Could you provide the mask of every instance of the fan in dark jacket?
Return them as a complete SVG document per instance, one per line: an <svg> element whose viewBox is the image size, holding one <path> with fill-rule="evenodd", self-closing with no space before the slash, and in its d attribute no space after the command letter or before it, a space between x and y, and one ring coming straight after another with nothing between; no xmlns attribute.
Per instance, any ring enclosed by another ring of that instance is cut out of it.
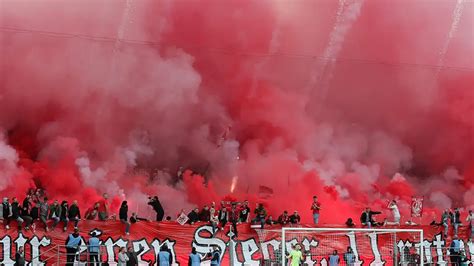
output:
<svg viewBox="0 0 474 266"><path fill-rule="evenodd" d="M360 219L361 224L369 227L374 226L380 226L380 223L376 222L373 218L373 215L381 214L381 212L375 211L371 211L371 209L370 208L366 208L366 210L361 214Z"/></svg>
<svg viewBox="0 0 474 266"><path fill-rule="evenodd" d="M68 214L68 218L70 222L74 221L74 227L75 229L78 228L78 222L80 221L81 217L80 209L79 209L78 205L77 200L74 200L72 204L72 205L69 206Z"/></svg>
<svg viewBox="0 0 474 266"><path fill-rule="evenodd" d="M4 198L2 204L2 215L5 225L6 223L5 227L8 231L9 228L9 224L12 218L11 215L11 206L8 198Z"/></svg>
<svg viewBox="0 0 474 266"><path fill-rule="evenodd" d="M196 208L195 209L191 211L188 215L188 220L189 218L188 222L189 224L193 224L199 221L199 213L198 215L199 210L200 209Z"/></svg>
<svg viewBox="0 0 474 266"><path fill-rule="evenodd" d="M154 210L156 213L156 221L162 221L164 216L164 210L157 196L154 196L152 199L150 196L149 200L148 205L152 206Z"/></svg>
<svg viewBox="0 0 474 266"><path fill-rule="evenodd" d="M64 224L63 231L66 232L67 230L69 220L68 215L69 209L68 202L66 201L62 201L60 207L60 222L63 222Z"/></svg>
<svg viewBox="0 0 474 266"><path fill-rule="evenodd" d="M199 214L199 220L203 222L209 222L210 220L210 211L208 206L206 204L206 207L205 205Z"/></svg>
<svg viewBox="0 0 474 266"><path fill-rule="evenodd" d="M301 220L301 218L296 210L289 218L291 224L299 224Z"/></svg>
<svg viewBox="0 0 474 266"><path fill-rule="evenodd" d="M139 247L141 248L137 251L134 251L133 247L131 246L129 246L127 251L127 255L129 259L129 260L126 265L129 266L135 266L139 265L138 262L138 253L139 255L142 251L143 253L144 247L142 246Z"/></svg>
<svg viewBox="0 0 474 266"><path fill-rule="evenodd" d="M130 226L130 222L128 220L128 206L127 201L123 201L120 208L119 212L119 216L120 220L124 225L125 223L125 234L128 235L129 235Z"/></svg>
<svg viewBox="0 0 474 266"><path fill-rule="evenodd" d="M20 246L15 256L15 266L22 266L26 265L25 259L24 248L23 246Z"/></svg>
<svg viewBox="0 0 474 266"><path fill-rule="evenodd" d="M18 224L18 229L20 230L22 229L22 225L24 221L21 217L21 208L17 198L13 198L12 200L11 207L11 220L16 220ZM8 221L10 221L9 219Z"/></svg>

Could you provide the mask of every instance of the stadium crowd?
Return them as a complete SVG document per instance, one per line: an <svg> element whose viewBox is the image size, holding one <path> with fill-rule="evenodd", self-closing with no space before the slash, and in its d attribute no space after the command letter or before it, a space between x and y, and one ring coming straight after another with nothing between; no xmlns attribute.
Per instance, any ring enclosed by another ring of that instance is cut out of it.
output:
<svg viewBox="0 0 474 266"><path fill-rule="evenodd" d="M2 218L5 228L9 229L12 222L15 221L19 230L35 230L38 223L45 231L54 230L60 223L63 227L63 231L67 231L68 225L73 222L75 230L81 220L96 220L105 221L111 219L117 219L111 212L108 194L104 193L102 199L96 202L82 214L78 202L74 201L70 204L64 200L60 202L56 200L50 201L42 189L30 189L21 204L17 197L3 199L0 218ZM213 228L214 233L225 228L227 224L231 225L234 233L237 237L237 225L241 223L251 223L263 228L270 225L298 225L301 221L301 217L296 209L291 215L286 209L276 218L268 214L263 204L257 204L256 208L252 211L247 200L241 202L221 201L219 206L214 202L201 208L196 208L187 214L183 209L177 216L177 222L192 224L199 222L209 223ZM381 211L375 211L368 207L362 212L359 219L360 225L368 228L389 225L400 225L401 215L396 201L392 200L387 207L392 213L392 218L380 222L375 219L376 215L381 214ZM452 210L445 209L442 214L439 222L433 221L430 225L443 227L443 232L446 238L450 225L453 229L453 235L457 235L459 227L462 223L460 208ZM125 234L129 234L131 225L139 221L146 220L133 213L129 216L129 209L127 201L123 201L118 212L118 219L124 224ZM165 213L159 198L155 196L148 199L148 204L156 214L156 221L163 221ZM319 224L319 219L321 208L321 203L315 195L308 209L312 214L313 221L315 225ZM474 215L471 209L464 220L474 233ZM347 218L346 227L353 227L357 226L352 218ZM167 215L166 220L171 221L171 217ZM414 225L410 220L407 224Z"/></svg>
<svg viewBox="0 0 474 266"><path fill-rule="evenodd" d="M117 219L115 215L111 214L108 195L104 193L101 199L88 208L83 215L77 201L73 201L70 205L67 201L49 200L42 189L31 189L20 203L17 197L3 199L0 218L2 218L5 228L10 229L11 222L16 222L19 230L35 230L38 223L47 232L54 229L61 223L65 233L70 223L74 225L74 232L67 237L66 244L68 253L67 262L71 266L80 241L78 226L81 219L105 221L111 219ZM220 230L225 230L227 224L231 225L234 238L238 236L237 224L250 223L257 228L263 228L274 225L291 226L300 224L302 218L296 210L291 215L285 209L275 220L260 202L252 212L247 200L240 202L221 201L218 208L215 202L195 209L188 213L183 210L178 214L176 220L181 224L194 224L200 222L208 223L213 227L213 236ZM453 229L453 235L450 254L459 254L460 246L457 235L459 227L462 223L460 208L452 210L444 209L439 222L433 221L432 226L443 227L443 235L447 237L450 225ZM393 200L386 206L392 213L392 219L378 222L375 217L382 212L375 211L368 207L362 211L359 219L361 226L369 228L390 225L400 225L401 217L397 202ZM118 219L124 225L124 232L128 236L132 224L148 219L138 217L137 212L130 215L127 201L123 201L118 212ZM122 265L136 265L136 254L141 253L129 248L129 250L121 249L118 258ZM164 217L164 211L158 196L148 198L148 204L156 212L156 221L162 221ZM321 204L315 195L308 209L312 213L313 223L318 226L321 208ZM88 242L91 262L98 261L97 257L99 241L96 236L92 235ZM287 256L293 260L302 260L304 256L296 245L293 250ZM474 237L474 215L471 209L465 219L471 230L471 237ZM329 265L338 265L340 259L336 249L328 258ZM168 250L164 248L158 256L161 260L167 261L171 258ZM343 254L344 261L348 263L355 259L349 247L347 252ZM190 262L198 262L198 257L194 249L189 258ZM209 254L211 260L219 260L218 249ZM352 218L347 218L346 227L353 227L357 226ZM452 260L457 261L461 256L454 256ZM167 215L166 220L171 221L171 217ZM22 260L20 251L18 261ZM407 224L413 224L410 220Z"/></svg>

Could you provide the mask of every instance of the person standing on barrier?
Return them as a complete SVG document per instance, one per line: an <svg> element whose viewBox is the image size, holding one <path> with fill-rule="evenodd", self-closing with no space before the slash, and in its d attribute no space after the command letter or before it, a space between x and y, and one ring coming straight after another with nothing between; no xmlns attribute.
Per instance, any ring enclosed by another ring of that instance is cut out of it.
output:
<svg viewBox="0 0 474 266"><path fill-rule="evenodd" d="M474 236L474 214L472 210L469 210L468 217L467 215L466 222L468 223L470 230L470 237L473 238Z"/></svg>
<svg viewBox="0 0 474 266"><path fill-rule="evenodd" d="M129 235L130 226L130 222L128 220L128 206L127 201L123 201L120 208L119 213L119 217L122 224L125 224L125 234L128 235Z"/></svg>
<svg viewBox="0 0 474 266"><path fill-rule="evenodd" d="M189 255L188 266L200 266L201 264L201 258L199 254L198 255L195 247L193 247L192 250L191 254Z"/></svg>
<svg viewBox="0 0 474 266"><path fill-rule="evenodd" d="M449 228L448 224L450 216L449 213L448 209L445 209L441 216L441 220L440 225L442 225L444 229L444 234L443 232L445 239L448 235L448 232Z"/></svg>
<svg viewBox="0 0 474 266"><path fill-rule="evenodd" d="M457 235L458 233L459 224L461 223L460 215L460 211L459 208L457 208L453 211L455 212L450 212L450 221L453 228L453 235Z"/></svg>
<svg viewBox="0 0 474 266"><path fill-rule="evenodd" d="M108 194L106 193L103 194L103 199L98 202L99 203L98 212L98 216L100 221L105 221L108 219L109 215L109 207Z"/></svg>
<svg viewBox="0 0 474 266"><path fill-rule="evenodd" d="M81 238L79 234L79 230L75 229L73 234L70 234L66 240L67 261L66 265L74 266L75 257L81 242Z"/></svg>
<svg viewBox="0 0 474 266"><path fill-rule="evenodd" d="M218 225L219 221L217 212L215 208L215 204L216 203L212 202L210 210L210 223L212 227L212 236L214 237L217 232L218 228Z"/></svg>
<svg viewBox="0 0 474 266"><path fill-rule="evenodd" d="M91 232L91 237L88 242L89 261L90 265L100 265L99 257L100 241L95 232Z"/></svg>
<svg viewBox="0 0 474 266"><path fill-rule="evenodd" d="M392 211L393 221L387 221L387 219L385 219L384 224L385 225L400 225L401 216L399 210L399 209L395 200L393 200L389 203L388 208L389 209Z"/></svg>
<svg viewBox="0 0 474 266"><path fill-rule="evenodd" d="M317 196L313 196L313 202L311 208L311 209L313 213L313 221L316 226L319 222L319 218L321 206L320 202L318 200Z"/></svg>
<svg viewBox="0 0 474 266"><path fill-rule="evenodd" d="M149 196L149 200L148 205L152 206L153 209L156 213L156 221L162 221L164 217L164 210L158 197L156 196L152 197L154 198L150 197Z"/></svg>
<svg viewBox="0 0 474 266"><path fill-rule="evenodd" d="M229 221L231 222L234 235L234 237L238 238L237 224L239 221L239 210L237 209L237 205L234 203L233 203L230 211L229 212Z"/></svg>

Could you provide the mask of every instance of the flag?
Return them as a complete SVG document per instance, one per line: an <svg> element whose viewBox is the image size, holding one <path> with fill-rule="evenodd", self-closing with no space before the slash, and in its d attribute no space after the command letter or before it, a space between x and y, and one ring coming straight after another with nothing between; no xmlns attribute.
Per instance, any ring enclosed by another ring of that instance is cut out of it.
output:
<svg viewBox="0 0 474 266"><path fill-rule="evenodd" d="M271 198L269 197L273 196L273 189L269 187L261 185L259 187L258 194L259 198L266 199Z"/></svg>
<svg viewBox="0 0 474 266"><path fill-rule="evenodd" d="M412 197L411 210L411 216L414 217L422 217L423 211L423 202L424 198L422 197Z"/></svg>
<svg viewBox="0 0 474 266"><path fill-rule="evenodd" d="M182 225L186 224L189 219L187 215L183 212L181 212L176 221L181 225Z"/></svg>

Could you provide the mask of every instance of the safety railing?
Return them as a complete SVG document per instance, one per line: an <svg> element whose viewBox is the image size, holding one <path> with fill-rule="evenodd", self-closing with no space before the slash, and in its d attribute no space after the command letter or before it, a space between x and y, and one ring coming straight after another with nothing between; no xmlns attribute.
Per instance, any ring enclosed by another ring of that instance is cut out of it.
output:
<svg viewBox="0 0 474 266"><path fill-rule="evenodd" d="M430 247L429 249L425 249L424 258L424 265L454 265L458 266L467 265L474 265L474 244L469 244L463 243L464 245L455 250L449 247ZM409 265L408 263L403 265Z"/></svg>
<svg viewBox="0 0 474 266"><path fill-rule="evenodd" d="M105 245L100 245L97 253L91 252L90 246L82 245L78 247L77 251L73 252L64 245L56 245L56 246L46 250L42 252L42 254L32 258L32 263L47 265L75 265L76 262L83 263L87 265L95 266L106 265L108 259L103 255L107 254Z"/></svg>

